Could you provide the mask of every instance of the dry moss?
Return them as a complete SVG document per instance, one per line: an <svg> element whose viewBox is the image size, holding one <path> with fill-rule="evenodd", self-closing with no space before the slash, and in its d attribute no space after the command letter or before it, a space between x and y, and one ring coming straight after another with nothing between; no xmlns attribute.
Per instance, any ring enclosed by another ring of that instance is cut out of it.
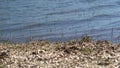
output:
<svg viewBox="0 0 120 68"><path fill-rule="evenodd" d="M4 68L3 64L1 62L0 64L0 68Z"/></svg>
<svg viewBox="0 0 120 68"><path fill-rule="evenodd" d="M42 41L37 41L21 44L9 44L7 47L7 48L9 51L7 53L9 57L5 58L7 60L3 61L2 61L6 68L9 68L8 65L12 67L13 68L25 67L26 65L26 68L32 68L33 65L36 68L37 65L39 68L43 67L44 68L77 68L75 67L82 68L99 68L99 66L108 66L117 64L119 63L116 63L120 61L120 60L115 58L111 59L112 60L110 64L108 60L101 60L101 56L110 57L112 57L110 53L113 52L115 57L119 57L119 53L118 49L119 45L117 46L112 45L114 44L110 44L107 42L100 42L96 43L92 41L93 42L89 42L92 40L88 37L87 38L83 38L82 43L83 44L79 44L80 41L65 42L65 43L62 42L54 43ZM105 51L105 53L105 55L104 55L100 53L104 53L104 52L101 51ZM1 67L0 68L4 68L2 66L4 65L0 64ZM115 59L117 62L113 62ZM100 60L102 61L98 62L96 62ZM109 67L108 67L106 68L111 68ZM6 43L5 45L7 45ZM11 63L12 62L14 63Z"/></svg>
<svg viewBox="0 0 120 68"><path fill-rule="evenodd" d="M94 51L90 48L86 47L85 48L81 48L80 51L80 52L86 55L88 55L92 53Z"/></svg>
<svg viewBox="0 0 120 68"><path fill-rule="evenodd" d="M80 43L87 42L91 42L92 40L92 38L90 36L86 35L82 37L80 41Z"/></svg>

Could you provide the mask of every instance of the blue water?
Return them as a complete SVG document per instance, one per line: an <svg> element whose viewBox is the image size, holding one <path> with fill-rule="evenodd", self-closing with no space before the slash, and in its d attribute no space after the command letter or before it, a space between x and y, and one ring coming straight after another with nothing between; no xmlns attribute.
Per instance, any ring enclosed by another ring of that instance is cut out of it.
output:
<svg viewBox="0 0 120 68"><path fill-rule="evenodd" d="M26 42L32 40L45 40L58 41L62 41L71 39L75 39L80 37L84 34L88 34L89 35L95 39L107 39L113 41L118 41L120 40L118 38L120 33L120 0L0 0L0 39L3 40L9 40L13 42ZM119 40L115 40L116 39L118 39Z"/></svg>

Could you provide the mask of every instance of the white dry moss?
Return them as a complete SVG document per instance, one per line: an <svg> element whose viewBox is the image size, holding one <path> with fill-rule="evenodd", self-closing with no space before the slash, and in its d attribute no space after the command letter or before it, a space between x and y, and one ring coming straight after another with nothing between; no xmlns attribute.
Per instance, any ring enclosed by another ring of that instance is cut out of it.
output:
<svg viewBox="0 0 120 68"><path fill-rule="evenodd" d="M36 41L34 42L27 43L21 44L9 44L9 47L6 43L5 46L2 42L0 45L0 61L2 66L5 66L2 68L120 68L120 45L118 44L113 44L107 41L100 41L96 42L92 41L83 42L82 40L82 44L80 41L69 42L65 42L53 43L42 41Z"/></svg>

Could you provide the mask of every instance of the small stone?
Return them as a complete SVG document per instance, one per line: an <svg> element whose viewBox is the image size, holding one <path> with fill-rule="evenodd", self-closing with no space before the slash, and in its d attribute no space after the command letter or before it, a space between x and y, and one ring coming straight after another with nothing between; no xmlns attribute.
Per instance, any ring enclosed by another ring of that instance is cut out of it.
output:
<svg viewBox="0 0 120 68"><path fill-rule="evenodd" d="M39 61L40 61L44 60L41 58L36 59Z"/></svg>
<svg viewBox="0 0 120 68"><path fill-rule="evenodd" d="M37 55L37 53L36 52L32 52L32 55Z"/></svg>
<svg viewBox="0 0 120 68"><path fill-rule="evenodd" d="M0 52L0 56L7 56L7 53L5 52Z"/></svg>
<svg viewBox="0 0 120 68"><path fill-rule="evenodd" d="M117 67L120 68L120 66Z"/></svg>
<svg viewBox="0 0 120 68"><path fill-rule="evenodd" d="M107 61L102 61L98 63L98 65L103 66L107 66L111 63Z"/></svg>
<svg viewBox="0 0 120 68"><path fill-rule="evenodd" d="M117 64L120 65L120 63Z"/></svg>
<svg viewBox="0 0 120 68"><path fill-rule="evenodd" d="M67 49L63 51L66 52L64 53L70 54L70 51Z"/></svg>
<svg viewBox="0 0 120 68"><path fill-rule="evenodd" d="M74 46L73 46L68 49L78 50L80 49Z"/></svg>
<svg viewBox="0 0 120 68"><path fill-rule="evenodd" d="M105 66L109 65L109 63L98 63L98 65Z"/></svg>

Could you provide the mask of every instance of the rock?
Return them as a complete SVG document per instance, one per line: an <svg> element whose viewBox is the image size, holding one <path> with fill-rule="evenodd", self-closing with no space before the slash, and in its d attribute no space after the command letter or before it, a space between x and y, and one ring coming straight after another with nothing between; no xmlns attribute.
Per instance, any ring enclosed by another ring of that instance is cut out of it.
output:
<svg viewBox="0 0 120 68"><path fill-rule="evenodd" d="M98 65L102 66L106 66L110 65L110 63L109 59L103 59L99 61L98 64Z"/></svg>
<svg viewBox="0 0 120 68"><path fill-rule="evenodd" d="M30 53L33 55L37 55L37 53L35 52Z"/></svg>
<svg viewBox="0 0 120 68"><path fill-rule="evenodd" d="M120 64L119 66L116 67L119 68L120 68Z"/></svg>
<svg viewBox="0 0 120 68"><path fill-rule="evenodd" d="M107 62L101 62L97 64L103 66L108 66L110 64Z"/></svg>
<svg viewBox="0 0 120 68"><path fill-rule="evenodd" d="M69 47L69 49L78 50L80 49L74 46L71 47Z"/></svg>
<svg viewBox="0 0 120 68"><path fill-rule="evenodd" d="M69 54L71 53L70 50L67 49L63 51L66 53Z"/></svg>
<svg viewBox="0 0 120 68"><path fill-rule="evenodd" d="M8 56L9 55L5 52L0 52L0 59L4 59L3 58Z"/></svg>
<svg viewBox="0 0 120 68"><path fill-rule="evenodd" d="M38 61L42 61L44 59L40 58L37 58Z"/></svg>
<svg viewBox="0 0 120 68"><path fill-rule="evenodd" d="M0 52L0 56L7 56L7 53L5 52Z"/></svg>

